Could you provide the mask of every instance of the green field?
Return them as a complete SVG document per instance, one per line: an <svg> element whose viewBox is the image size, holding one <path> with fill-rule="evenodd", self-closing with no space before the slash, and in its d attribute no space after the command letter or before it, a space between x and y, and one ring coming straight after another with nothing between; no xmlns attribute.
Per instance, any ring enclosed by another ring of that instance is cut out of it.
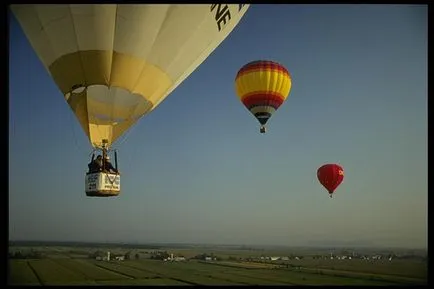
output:
<svg viewBox="0 0 434 289"><path fill-rule="evenodd" d="M28 264L29 261L25 260L13 260L9 265L9 282L10 284L19 285L36 285L40 284L40 283L37 277L34 273L32 269Z"/></svg>
<svg viewBox="0 0 434 289"><path fill-rule="evenodd" d="M395 260L391 262L384 260L369 261L365 260L317 260L310 258L299 260L265 262L229 261L226 257L247 256L252 255L252 251L233 250L177 249L163 249L176 255L193 256L206 252L211 252L220 257L224 255L226 259L222 261L207 261L191 260L180 262L167 262L149 259L150 250L111 248L89 248L73 249L66 247L45 247L37 249L45 254L41 259L9 259L9 284L14 285L232 285L384 285L420 285L427 284L427 266L426 262L415 260ZM99 261L87 257L97 250L123 253L128 252L133 254L140 253L142 257L138 259L118 261Z"/></svg>
<svg viewBox="0 0 434 289"><path fill-rule="evenodd" d="M294 260L290 262L291 264L304 267L329 269L371 273L375 274L394 275L405 277L413 277L423 279L427 278L427 264L419 261L405 260L393 260L393 262L389 262L388 260L360 260L356 259L350 260L316 260L308 258L310 259ZM277 262L282 264L289 263L287 262Z"/></svg>
<svg viewBox="0 0 434 289"><path fill-rule="evenodd" d="M118 280L125 279L129 279L129 278L121 274L111 271L105 269L94 265L90 260L68 259L56 259L55 262L61 266L71 271L80 273L86 280L103 281Z"/></svg>

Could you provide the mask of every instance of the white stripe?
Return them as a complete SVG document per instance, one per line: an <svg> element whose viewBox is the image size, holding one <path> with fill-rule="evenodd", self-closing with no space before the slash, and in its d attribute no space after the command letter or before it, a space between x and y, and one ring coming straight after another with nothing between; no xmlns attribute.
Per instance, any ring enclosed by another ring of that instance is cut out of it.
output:
<svg viewBox="0 0 434 289"><path fill-rule="evenodd" d="M273 107L269 106L257 106L250 109L251 113L255 114L259 112L266 112L272 114L276 111Z"/></svg>

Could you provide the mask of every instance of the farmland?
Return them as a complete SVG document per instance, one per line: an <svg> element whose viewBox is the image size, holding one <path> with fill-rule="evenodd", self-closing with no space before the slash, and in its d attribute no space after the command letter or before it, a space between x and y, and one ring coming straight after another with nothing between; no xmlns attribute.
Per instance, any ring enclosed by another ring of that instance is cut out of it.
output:
<svg viewBox="0 0 434 289"><path fill-rule="evenodd" d="M426 260L354 260L317 260L308 256L300 260L296 259L275 261L247 261L249 256L270 254L266 251L255 252L251 250L208 248L158 248L174 254L186 256L185 260L178 262L152 259L151 256L157 249L114 247L104 247L38 246L26 247L11 246L9 251L33 252L30 258L9 258L9 278L8 283L12 285L228 285L232 284L239 285L414 285L427 284L427 267ZM94 257L95 251L105 252L110 251L113 256L129 253L133 258L123 259L98 260ZM193 257L208 251L214 256L223 256L210 260L199 260ZM271 253L285 253L276 251Z"/></svg>

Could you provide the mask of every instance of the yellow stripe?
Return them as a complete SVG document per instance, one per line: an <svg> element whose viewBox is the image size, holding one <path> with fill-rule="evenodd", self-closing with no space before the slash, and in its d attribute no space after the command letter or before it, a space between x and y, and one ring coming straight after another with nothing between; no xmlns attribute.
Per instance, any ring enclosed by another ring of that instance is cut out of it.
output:
<svg viewBox="0 0 434 289"><path fill-rule="evenodd" d="M238 72L237 77L248 74L249 73L255 73L259 72L266 71L277 73L283 73L289 76L289 72L287 72L281 69L276 68L276 69L265 68L259 66L253 69L251 68L250 67L246 69L242 69Z"/></svg>
<svg viewBox="0 0 434 289"><path fill-rule="evenodd" d="M267 70L264 70L260 72L252 72L244 74L237 78L235 82L236 90L238 96L241 100L244 95L257 91L269 91L276 92L282 95L286 99L290 91L291 87L291 79L286 73Z"/></svg>
<svg viewBox="0 0 434 289"><path fill-rule="evenodd" d="M49 70L54 80L64 95L68 94L78 86L84 86L101 85L119 87L143 97L143 102L146 107L141 107L140 113L144 114L152 110L155 104L165 97L168 89L172 86L173 82L167 74L160 69L138 58L132 56L111 51L97 50L91 50L87 51L80 51L62 56L49 66ZM110 145L137 120L136 118L127 120L114 126L111 124L104 124L95 120L90 118L88 107L92 107L94 111L105 111L110 112L109 105L99 104L86 97L86 90L81 93L75 94L71 94L67 101L80 123L84 131L94 146L99 146L102 138L107 138ZM118 110L118 117L126 116L127 111Z"/></svg>
<svg viewBox="0 0 434 289"><path fill-rule="evenodd" d="M86 91L85 90L80 93L72 94L71 95L67 101L70 107L73 111L86 135L89 137L90 133L88 122L87 100L85 96L86 95Z"/></svg>
<svg viewBox="0 0 434 289"><path fill-rule="evenodd" d="M79 85L86 85L88 86L97 84L115 86L123 88L133 93L139 94L152 103L157 102L162 95L169 89L173 82L165 72L155 66L144 61L136 57L116 52L101 50L90 50L86 51L80 51L65 55L56 60L49 68L50 73L64 95L71 91L74 86Z"/></svg>

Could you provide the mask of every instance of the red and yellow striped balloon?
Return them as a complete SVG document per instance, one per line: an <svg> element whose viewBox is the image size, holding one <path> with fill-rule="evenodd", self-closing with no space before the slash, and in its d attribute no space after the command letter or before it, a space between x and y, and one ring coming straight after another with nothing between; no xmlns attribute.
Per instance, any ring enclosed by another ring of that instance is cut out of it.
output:
<svg viewBox="0 0 434 289"><path fill-rule="evenodd" d="M272 61L258 60L249 63L243 66L238 72L235 81L236 92L242 102L246 107L257 119L261 125L261 133L265 133L265 125L274 112L281 106L288 96L291 88L291 77L287 69L280 64Z"/></svg>

